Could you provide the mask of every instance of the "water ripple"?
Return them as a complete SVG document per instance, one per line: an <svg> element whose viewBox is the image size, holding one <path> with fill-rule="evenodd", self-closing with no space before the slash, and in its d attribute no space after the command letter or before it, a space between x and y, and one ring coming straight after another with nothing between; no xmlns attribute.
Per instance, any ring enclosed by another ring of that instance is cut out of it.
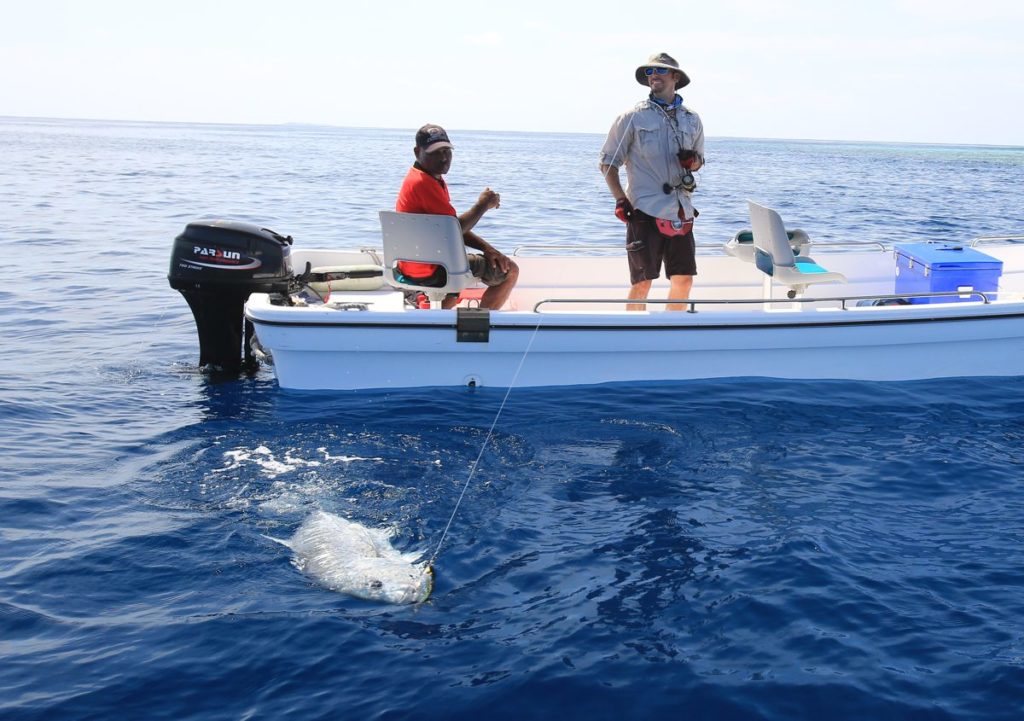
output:
<svg viewBox="0 0 1024 721"><path fill-rule="evenodd" d="M165 280L170 242L192 218L232 217L269 224L307 247L364 244L377 237L376 209L389 207L409 161L410 131L1 119L6 161L0 172L0 242L17 273L0 294L0 323L7 350L0 363L0 714L5 718L530 718L544 714L576 718L865 719L1018 719L1024 678L1024 385L1018 378L895 383L711 382L513 392L457 514L451 515L504 395L488 389L324 394L282 394L268 369L234 382L201 374L191 312ZM699 194L701 241L725 240L745 224L745 197L777 205L817 239L885 241L1021 232L1024 222L1017 186L1024 157L1019 149L710 139ZM466 208L485 184L502 192L502 208L480 224L480 233L506 250L528 241L595 246L622 242L596 162L598 136L462 132L450 186L457 207ZM306 579L265 535L286 536L316 507L395 531L396 547L432 552L452 520L437 560L435 595L419 607L386 608L335 594Z"/></svg>

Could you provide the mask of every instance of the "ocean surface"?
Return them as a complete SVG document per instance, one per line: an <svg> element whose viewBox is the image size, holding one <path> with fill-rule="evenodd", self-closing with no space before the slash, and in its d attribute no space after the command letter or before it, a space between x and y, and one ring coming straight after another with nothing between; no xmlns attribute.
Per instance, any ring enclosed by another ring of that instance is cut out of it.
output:
<svg viewBox="0 0 1024 721"><path fill-rule="evenodd" d="M542 390L513 389L437 558L435 594L419 607L383 606L325 590L293 566L287 550L264 536L286 537L316 508L394 531L398 549L434 551L505 394L493 389L296 394L279 391L270 370L235 381L216 381L197 372L198 344L188 306L165 281L172 239L193 219L222 217L253 221L294 236L299 247L377 244L377 209L389 208L412 157L413 131L101 122L0 118L0 245L9 275L0 293L0 719L712 719L1021 719L1024 715L1024 379L963 379L908 383L738 381ZM744 225L746 197L772 205L815 239L890 242L1024 233L1024 148L750 140L711 137L697 195L699 242L723 242ZM449 179L455 206L465 209L486 185L502 193L502 206L480 222L479 233L507 252L519 244L618 245L623 235L597 167L600 135L451 131L457 154Z"/></svg>

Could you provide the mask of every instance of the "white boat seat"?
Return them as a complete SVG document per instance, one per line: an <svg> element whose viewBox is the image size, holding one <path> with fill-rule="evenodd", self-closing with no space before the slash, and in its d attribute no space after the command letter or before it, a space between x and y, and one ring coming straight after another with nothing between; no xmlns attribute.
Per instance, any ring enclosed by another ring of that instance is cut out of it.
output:
<svg viewBox="0 0 1024 721"><path fill-rule="evenodd" d="M744 228L736 233L723 247L727 254L749 263L755 263L756 250L753 241L753 234L751 228ZM795 256L805 256L810 246L810 239L807 233L800 229L786 230L788 240Z"/></svg>
<svg viewBox="0 0 1024 721"><path fill-rule="evenodd" d="M789 288L788 296L792 298L803 293L808 285L821 283L846 282L846 278L841 273L828 271L807 256L794 254L782 219L776 211L748 200L751 223L756 266L774 281Z"/></svg>
<svg viewBox="0 0 1024 721"><path fill-rule="evenodd" d="M474 285L476 280L470 269L461 227L456 216L406 213L391 211L380 211L384 265L384 280L397 289L422 291L430 299L432 308L438 306L446 295L459 292L465 288ZM398 261L430 263L443 267L445 274L443 285L435 286L418 285L415 280L405 278L395 269Z"/></svg>

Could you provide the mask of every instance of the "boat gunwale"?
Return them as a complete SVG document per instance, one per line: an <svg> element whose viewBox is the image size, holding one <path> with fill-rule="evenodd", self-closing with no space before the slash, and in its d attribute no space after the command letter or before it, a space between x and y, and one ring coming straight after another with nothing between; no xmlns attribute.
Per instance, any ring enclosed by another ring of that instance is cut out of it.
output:
<svg viewBox="0 0 1024 721"><path fill-rule="evenodd" d="M642 332L647 331L739 331L814 328L845 328L867 326L915 325L925 323L973 323L984 321L1024 319L1024 301L1004 304L996 303L971 305L990 310L984 313L930 314L913 317L886 317L864 318L833 316L827 320L811 320L809 314L801 321L793 322L793 316L782 312L776 318L769 313L751 314L731 323L700 323L684 322L697 314L672 313L673 323L573 323L565 319L593 318L599 314L549 314L516 312L490 317L489 329L515 331L552 330L581 332L594 331ZM280 320L253 315L247 308L245 318L257 326L304 328L333 328L449 330L458 327L456 314L446 314L445 318L431 318L418 322L401 321L396 319L412 311L388 312L357 311L331 320ZM837 313L854 313L872 309L862 308L854 311L834 309ZM751 323L749 317L765 318L767 322ZM396 320L382 320L379 316L387 314ZM915 306L923 310L935 310L929 306ZM878 311L889 309L881 306Z"/></svg>
<svg viewBox="0 0 1024 721"><path fill-rule="evenodd" d="M698 298L674 299L654 299L648 298L638 299L554 298L542 299L534 304L533 312L537 312L541 305L550 303L595 304L629 304L642 305L651 304L666 305L670 304L689 305L688 313L698 313L694 306L701 305L809 304L824 303L840 303L838 310L851 310L846 305L848 301L881 300L903 300L909 298L939 298L971 296L979 296L982 300L969 302L988 305L994 302L988 295L998 295L999 291L947 291L924 293L890 294L874 294L854 296L823 297L768 298L732 299L702 299Z"/></svg>

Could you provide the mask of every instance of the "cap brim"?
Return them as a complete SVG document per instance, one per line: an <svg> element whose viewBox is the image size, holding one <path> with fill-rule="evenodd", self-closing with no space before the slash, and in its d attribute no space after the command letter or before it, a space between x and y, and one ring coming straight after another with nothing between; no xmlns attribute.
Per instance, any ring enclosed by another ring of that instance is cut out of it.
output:
<svg viewBox="0 0 1024 721"><path fill-rule="evenodd" d="M449 148L454 149L454 146L450 142L444 141L439 141L441 142L436 142L424 148L424 152L430 153L443 148Z"/></svg>

